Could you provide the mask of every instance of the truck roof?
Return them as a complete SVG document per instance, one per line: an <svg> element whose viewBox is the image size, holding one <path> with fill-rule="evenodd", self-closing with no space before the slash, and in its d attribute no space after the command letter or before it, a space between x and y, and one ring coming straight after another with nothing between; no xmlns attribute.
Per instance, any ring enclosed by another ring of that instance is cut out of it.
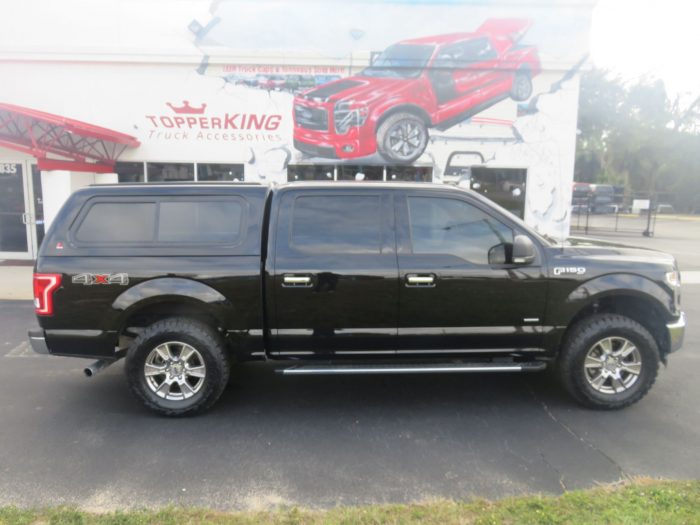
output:
<svg viewBox="0 0 700 525"><path fill-rule="evenodd" d="M369 181L364 181L296 181L272 186L256 183L226 182L198 182L132 183L110 184L94 184L78 191L82 194L90 194L95 195L107 193L139 194L186 193L208 193L214 188L225 193L242 190L247 192L256 191L266 192L270 189L277 191L294 188L319 189L337 188L370 189L424 189L450 191L457 189L461 191L467 191L456 186L436 183L417 182Z"/></svg>
<svg viewBox="0 0 700 525"><path fill-rule="evenodd" d="M482 33L464 32L456 33L437 35L428 36L404 40L399 42L399 44L422 45L438 45L465 40L472 38L488 36Z"/></svg>

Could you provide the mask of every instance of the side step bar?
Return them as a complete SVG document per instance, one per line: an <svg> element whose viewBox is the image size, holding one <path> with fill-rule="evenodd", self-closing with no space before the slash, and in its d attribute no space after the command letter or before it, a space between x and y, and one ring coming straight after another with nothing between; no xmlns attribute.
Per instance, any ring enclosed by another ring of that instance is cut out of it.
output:
<svg viewBox="0 0 700 525"><path fill-rule="evenodd" d="M525 362L521 363L446 363L424 364L347 364L321 365L317 364L309 365L297 365L277 370L284 375L331 375L374 374L406 374L429 373L460 373L483 372L523 372L540 371L546 368L546 362Z"/></svg>

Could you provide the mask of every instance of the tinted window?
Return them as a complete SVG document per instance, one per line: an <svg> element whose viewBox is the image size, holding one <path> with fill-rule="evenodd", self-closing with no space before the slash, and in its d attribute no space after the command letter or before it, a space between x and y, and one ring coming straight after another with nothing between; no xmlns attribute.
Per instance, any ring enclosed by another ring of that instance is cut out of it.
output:
<svg viewBox="0 0 700 525"><path fill-rule="evenodd" d="M118 174L118 183L123 183L144 182L144 162L116 162L114 171Z"/></svg>
<svg viewBox="0 0 700 525"><path fill-rule="evenodd" d="M368 195L316 195L298 197L295 201L292 214L291 243L295 248L328 253L380 253L381 242L380 197Z"/></svg>
<svg viewBox="0 0 700 525"><path fill-rule="evenodd" d="M414 254L447 254L454 255L475 264L489 264L489 250L499 245L511 245L513 241L513 231L487 214L470 204L460 200L445 198L419 197L408 197L412 248Z"/></svg>
<svg viewBox="0 0 700 525"><path fill-rule="evenodd" d="M244 181L244 166L241 164L197 164L197 177L198 181Z"/></svg>
<svg viewBox="0 0 700 525"><path fill-rule="evenodd" d="M148 182L189 181L194 181L194 164L174 163L147 163L147 170Z"/></svg>
<svg viewBox="0 0 700 525"><path fill-rule="evenodd" d="M205 200L201 201L161 201L159 208L158 231L157 240L161 242L196 243L234 243L240 238L243 215L243 206L239 200Z"/></svg>
<svg viewBox="0 0 700 525"><path fill-rule="evenodd" d="M78 241L98 243L138 243L149 242L153 240L155 223L156 203L152 202L99 202L91 206L81 223L75 235Z"/></svg>

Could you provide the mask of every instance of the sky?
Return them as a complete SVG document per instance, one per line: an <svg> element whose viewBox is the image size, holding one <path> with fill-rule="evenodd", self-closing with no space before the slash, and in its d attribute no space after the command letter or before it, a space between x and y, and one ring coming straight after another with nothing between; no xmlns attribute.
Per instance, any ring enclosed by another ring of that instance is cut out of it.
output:
<svg viewBox="0 0 700 525"><path fill-rule="evenodd" d="M626 80L633 80L646 74L663 79L669 94L700 95L700 0L599 0L593 14L591 44L591 60L596 65L620 73Z"/></svg>

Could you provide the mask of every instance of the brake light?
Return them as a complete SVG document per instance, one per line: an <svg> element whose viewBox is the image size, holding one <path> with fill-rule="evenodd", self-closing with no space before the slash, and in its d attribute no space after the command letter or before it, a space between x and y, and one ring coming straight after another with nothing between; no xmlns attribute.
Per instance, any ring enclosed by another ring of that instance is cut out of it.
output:
<svg viewBox="0 0 700 525"><path fill-rule="evenodd" d="M33 280L35 313L38 315L53 315L53 293L61 285L61 274L54 274L34 273Z"/></svg>

